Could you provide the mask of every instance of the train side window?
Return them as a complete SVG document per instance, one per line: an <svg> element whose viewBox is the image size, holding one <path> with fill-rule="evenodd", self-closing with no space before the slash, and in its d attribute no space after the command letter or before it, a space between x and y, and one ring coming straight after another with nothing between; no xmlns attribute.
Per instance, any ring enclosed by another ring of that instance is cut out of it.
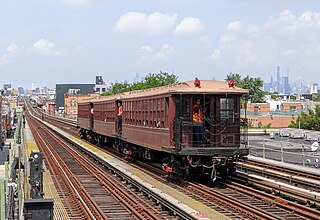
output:
<svg viewBox="0 0 320 220"><path fill-rule="evenodd" d="M169 99L167 96L165 99L165 127L168 127L169 113Z"/></svg>
<svg viewBox="0 0 320 220"><path fill-rule="evenodd" d="M174 115L178 118L184 118L188 120L191 120L191 115L192 107L191 102L192 104L192 96L190 95L179 95L175 97L176 115Z"/></svg>

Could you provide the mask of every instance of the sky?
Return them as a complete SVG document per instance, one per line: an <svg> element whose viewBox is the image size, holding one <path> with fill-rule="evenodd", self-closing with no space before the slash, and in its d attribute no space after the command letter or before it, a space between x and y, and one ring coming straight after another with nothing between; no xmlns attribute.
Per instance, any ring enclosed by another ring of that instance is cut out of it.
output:
<svg viewBox="0 0 320 220"><path fill-rule="evenodd" d="M58 83L94 83L95 75L102 75L106 83L140 80L147 74L163 71L177 75L179 81L193 80L194 78L223 80L231 72L238 73L243 76L260 77L269 83L271 74L276 78L276 70L279 65L283 76L289 74L290 82L300 78L306 82L320 82L320 2L312 0L260 0L164 0L160 1L152 0L40 0L0 0L0 84L10 83L15 87L21 86L30 90L32 82L37 82L40 87L46 86L52 88Z"/></svg>

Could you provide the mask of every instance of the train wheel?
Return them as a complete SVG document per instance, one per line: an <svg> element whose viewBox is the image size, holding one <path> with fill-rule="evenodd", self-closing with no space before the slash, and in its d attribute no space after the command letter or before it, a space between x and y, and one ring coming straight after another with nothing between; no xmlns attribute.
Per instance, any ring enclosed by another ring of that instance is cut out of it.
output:
<svg viewBox="0 0 320 220"><path fill-rule="evenodd" d="M228 175L231 176L236 176L236 168L234 167L232 167L228 169Z"/></svg>
<svg viewBox="0 0 320 220"><path fill-rule="evenodd" d="M183 179L185 180L189 180L190 178L190 173L188 168L184 170L183 175Z"/></svg>
<svg viewBox="0 0 320 220"><path fill-rule="evenodd" d="M220 177L224 180L226 180L228 177L228 169L222 169L219 171Z"/></svg>

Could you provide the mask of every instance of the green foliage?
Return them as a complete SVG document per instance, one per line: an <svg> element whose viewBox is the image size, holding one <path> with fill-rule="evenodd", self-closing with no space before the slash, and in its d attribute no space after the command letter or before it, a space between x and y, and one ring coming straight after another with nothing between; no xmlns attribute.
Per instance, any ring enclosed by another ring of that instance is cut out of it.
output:
<svg viewBox="0 0 320 220"><path fill-rule="evenodd" d="M256 78L254 78L247 76L246 77L242 79L241 75L234 73L229 73L231 74L227 75L225 80L228 81L232 79L235 81L236 86L240 87L241 88L248 89L249 91L249 96L251 100L252 103L261 103L265 102L264 96L265 94L261 89L263 86L263 81L260 77Z"/></svg>
<svg viewBox="0 0 320 220"><path fill-rule="evenodd" d="M289 100L296 100L297 99L296 96L292 95L291 94L289 98L291 99Z"/></svg>
<svg viewBox="0 0 320 220"><path fill-rule="evenodd" d="M300 127L301 129L314 130L319 131L320 129L319 127L320 123L320 105L317 105L314 112L310 108L307 113L302 112L300 116L296 117L296 119L291 121L291 124L287 127L294 128L299 128L299 120L300 122Z"/></svg>
<svg viewBox="0 0 320 220"><path fill-rule="evenodd" d="M313 94L312 96L312 100L315 101L320 101L320 94L315 94L317 95Z"/></svg>
<svg viewBox="0 0 320 220"><path fill-rule="evenodd" d="M271 128L272 124L270 123L266 125L262 125L262 124L260 121L258 124L258 128L262 128L266 129L267 128Z"/></svg>
<svg viewBox="0 0 320 220"><path fill-rule="evenodd" d="M114 94L122 93L126 91L130 88L131 85L128 82L124 81L126 82L118 83L120 82L113 83L108 87L107 92L100 94L103 96Z"/></svg>
<svg viewBox="0 0 320 220"><path fill-rule="evenodd" d="M269 122L266 126L265 124L265 128L271 128L272 126L271 122L270 124Z"/></svg>
<svg viewBox="0 0 320 220"><path fill-rule="evenodd" d="M175 83L177 83L177 76L173 74L169 74L165 72L160 71L160 73L149 73L142 81L138 82L129 83L126 81L113 83L108 87L107 92L100 94L103 96L121 93L135 90L139 90L157 87L163 86Z"/></svg>
<svg viewBox="0 0 320 220"><path fill-rule="evenodd" d="M272 93L271 95L271 99L275 100L279 98L280 96L280 95L276 93Z"/></svg>

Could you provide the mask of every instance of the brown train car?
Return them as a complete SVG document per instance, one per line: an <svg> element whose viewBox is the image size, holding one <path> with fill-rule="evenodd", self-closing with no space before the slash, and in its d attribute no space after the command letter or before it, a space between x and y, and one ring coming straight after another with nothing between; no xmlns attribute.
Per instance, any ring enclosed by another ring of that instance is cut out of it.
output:
<svg viewBox="0 0 320 220"><path fill-rule="evenodd" d="M241 142L241 126L245 127L240 118L240 98L249 92L224 82L209 80L203 80L199 85L191 81L155 88L124 93L120 95L110 96L103 99L87 101L79 104L78 124L84 137L89 136L100 142L111 143L115 149L138 158L143 158L163 163L163 168L168 171L186 176L191 172L211 172L211 178L215 180L217 172L225 176L235 172L235 161L248 155L248 148L240 148ZM202 112L202 123L193 123L193 107L197 99L200 99L200 108ZM122 117L118 117L118 108L120 104L123 109Z"/></svg>
<svg viewBox="0 0 320 220"><path fill-rule="evenodd" d="M90 102L79 102L78 105L78 111L77 120L78 126L82 129L86 130L90 130L90 121L89 123L90 117Z"/></svg>
<svg viewBox="0 0 320 220"><path fill-rule="evenodd" d="M78 103L78 115L77 120L79 128L87 134L86 136L93 136L99 141L104 141L102 140L98 140L98 138L105 136L105 141L107 137L113 137L117 136L117 104L121 97L117 96L107 96L99 99L87 100Z"/></svg>

